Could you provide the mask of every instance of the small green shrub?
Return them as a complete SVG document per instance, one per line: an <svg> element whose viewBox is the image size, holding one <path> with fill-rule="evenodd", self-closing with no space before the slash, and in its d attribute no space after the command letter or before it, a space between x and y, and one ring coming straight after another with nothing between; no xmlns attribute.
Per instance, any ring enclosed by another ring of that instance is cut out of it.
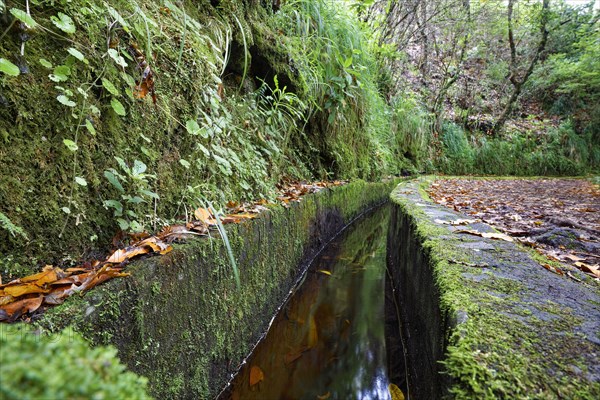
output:
<svg viewBox="0 0 600 400"><path fill-rule="evenodd" d="M2 324L0 328L0 398L7 400L44 399L143 399L151 398L146 393L147 379L129 371L119 361L116 355L116 349L112 347L100 347L90 348L83 338L69 328L58 334L40 335L24 324L12 325Z"/></svg>

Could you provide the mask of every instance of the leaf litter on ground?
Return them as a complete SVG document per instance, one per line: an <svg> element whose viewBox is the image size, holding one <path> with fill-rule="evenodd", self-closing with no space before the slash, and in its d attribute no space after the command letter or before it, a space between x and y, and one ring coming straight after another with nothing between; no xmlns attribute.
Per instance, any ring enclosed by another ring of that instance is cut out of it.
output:
<svg viewBox="0 0 600 400"><path fill-rule="evenodd" d="M567 265L577 269L595 280L600 280L600 188L585 179L441 179L435 181L427 191L429 195L434 201L492 226L506 236L497 238L506 240L510 238L526 246L531 247L549 259L563 264L563 269L544 262L543 267L560 275L566 275L580 282L572 273L563 271ZM489 235L470 230L456 231L482 236ZM453 225L461 225L458 220L437 222Z"/></svg>
<svg viewBox="0 0 600 400"><path fill-rule="evenodd" d="M264 199L253 202L240 203L231 201L226 204L226 212L217 220L213 212L205 208L199 208L194 211L195 219L184 224L167 226L154 236L146 232L130 234L119 232L113 239L113 245L116 249L104 260L95 260L70 268L62 269L48 264L38 273L3 283L0 275L0 322L13 322L20 319L25 320L49 307L63 303L66 298L76 293L83 293L110 279L131 275L123 271L131 260L146 255L164 255L173 250L172 243L184 241L192 237L208 236L211 230L216 230L219 222L223 224L237 224L254 219L261 213L268 210L268 206L281 205L289 208L291 203L301 201L304 195L317 192L326 188L344 185L347 181L311 183L293 182L278 186L277 202L270 202ZM128 238L128 245L123 244Z"/></svg>

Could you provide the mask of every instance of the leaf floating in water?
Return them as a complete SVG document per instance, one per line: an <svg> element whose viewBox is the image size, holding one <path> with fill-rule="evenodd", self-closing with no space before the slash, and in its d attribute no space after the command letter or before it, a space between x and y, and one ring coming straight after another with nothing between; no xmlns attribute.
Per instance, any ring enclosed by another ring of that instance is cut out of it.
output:
<svg viewBox="0 0 600 400"><path fill-rule="evenodd" d="M286 365L290 364L300 358L304 352L308 350L307 347L303 348L298 351L293 351L286 354L284 358L284 362Z"/></svg>
<svg viewBox="0 0 600 400"><path fill-rule="evenodd" d="M318 395L317 398L319 400L325 400L330 398L331 394L331 392L328 392L322 395Z"/></svg>
<svg viewBox="0 0 600 400"><path fill-rule="evenodd" d="M392 383L388 386L388 390L390 394L392 400L403 400L406 398L405 397L401 389L396 385Z"/></svg>
<svg viewBox="0 0 600 400"><path fill-rule="evenodd" d="M252 366L250 371L250 375L249 382L250 386L254 386L260 382L264 380L264 374L260 367L256 366Z"/></svg>
<svg viewBox="0 0 600 400"><path fill-rule="evenodd" d="M318 270L318 272L323 274L331 276L331 272L327 270Z"/></svg>

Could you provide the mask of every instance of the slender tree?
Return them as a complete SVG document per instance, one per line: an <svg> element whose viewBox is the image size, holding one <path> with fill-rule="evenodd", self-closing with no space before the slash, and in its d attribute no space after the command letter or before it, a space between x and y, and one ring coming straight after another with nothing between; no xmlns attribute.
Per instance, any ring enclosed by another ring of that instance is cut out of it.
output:
<svg viewBox="0 0 600 400"><path fill-rule="evenodd" d="M515 40L514 25L514 7L517 2L516 0L509 0L507 8L508 38L510 49L509 80L512 86L512 93L504 107L502 112L496 121L492 129L492 134L498 134L505 124L513 109L514 105L522 91L523 86L527 81L541 57L545 49L549 35L548 26L549 10L550 0L543 0L542 5L539 29L540 31L540 39L537 47L524 72L518 70L517 44Z"/></svg>

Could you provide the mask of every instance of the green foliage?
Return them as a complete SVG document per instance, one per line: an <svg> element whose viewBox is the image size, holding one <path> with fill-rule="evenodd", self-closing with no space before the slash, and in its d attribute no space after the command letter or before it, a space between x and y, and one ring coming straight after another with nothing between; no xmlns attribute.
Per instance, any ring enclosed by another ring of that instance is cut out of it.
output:
<svg viewBox="0 0 600 400"><path fill-rule="evenodd" d="M571 31L563 32L563 36L571 36L573 41L570 46L564 45L558 48L563 51L551 55L543 66L536 72L529 88L531 96L536 96L542 99L551 112L566 117L573 117L577 128L579 132L588 132L593 136L596 143L600 143L600 90L600 31L592 28L593 24L589 20L596 21L600 18L600 14L585 14L579 19L587 19L578 25L569 27Z"/></svg>
<svg viewBox="0 0 600 400"><path fill-rule="evenodd" d="M398 153L412 161L417 165L421 165L427 158L430 154L428 147L432 139L431 129L432 127L432 117L418 101L414 94L407 93L401 96L397 96L394 100L392 104L394 114L392 128L394 130L396 141L390 146Z"/></svg>
<svg viewBox="0 0 600 400"><path fill-rule="evenodd" d="M13 325L1 324L0 329L0 361L2 365L0 369L0 397L7 400L28 399L139 399L150 398L146 393L147 380L127 370L118 360L115 347L99 347L91 348L80 335L68 328L57 334L41 335L24 324Z"/></svg>
<svg viewBox="0 0 600 400"><path fill-rule="evenodd" d="M303 98L309 106L308 139L312 146L306 150L306 139L294 141L294 146L303 149L313 159L312 164L344 177L376 177L394 168L395 161L387 144L389 140L389 130L380 130L389 127L390 111L377 89L378 68L369 48L370 43L353 13L337 4L321 0L297 0L285 3L275 17L280 29L288 34L287 47L294 67L298 72L298 80L302 85Z"/></svg>
<svg viewBox="0 0 600 400"><path fill-rule="evenodd" d="M564 175L568 176L583 175L600 167L600 149L594 145L590 135L582 135L575 132L571 123L567 122L555 129L551 129L547 134L539 134L535 133L525 134L515 132L504 138L493 138L483 135L467 134L460 126L453 124L445 124L441 139L443 151L437 162L437 166L441 171L451 174L476 174L529 176L544 175Z"/></svg>
<svg viewBox="0 0 600 400"><path fill-rule="evenodd" d="M120 167L119 171L113 168L104 171L104 175L109 182L119 193L121 199L110 199L104 201L104 206L113 210L113 214L117 221L121 230L136 232L140 232L144 230L144 220L152 217L152 212L150 211L153 201L158 200L159 197L151 188L150 180L157 178L155 175L145 173L147 166L141 160L135 160L132 167L129 167L125 161L119 157L115 157Z"/></svg>
<svg viewBox="0 0 600 400"><path fill-rule="evenodd" d="M0 58L0 71L9 76L18 76L20 73L18 66L17 66L8 60L3 58Z"/></svg>
<svg viewBox="0 0 600 400"><path fill-rule="evenodd" d="M14 224L4 213L0 212L0 227L8 232L13 238L19 236L24 239L28 241L28 236L26 232L20 227Z"/></svg>

